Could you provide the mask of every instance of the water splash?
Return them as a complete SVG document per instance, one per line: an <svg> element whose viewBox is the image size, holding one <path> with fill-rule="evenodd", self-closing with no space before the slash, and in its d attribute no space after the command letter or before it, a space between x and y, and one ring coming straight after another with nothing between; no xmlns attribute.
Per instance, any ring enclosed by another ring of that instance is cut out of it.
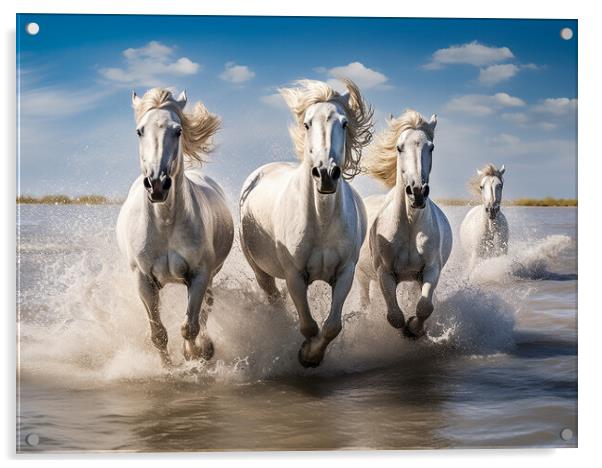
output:
<svg viewBox="0 0 602 468"><path fill-rule="evenodd" d="M485 259L479 262L470 274L471 281L478 284L501 283L508 283L517 278L533 280L572 280L576 279L576 275L558 273L551 271L554 260L573 246L573 240L567 235L551 235L535 242L521 242L513 248L509 255Z"/></svg>
<svg viewBox="0 0 602 468"><path fill-rule="evenodd" d="M20 253L30 264L29 271L41 271L40 277L31 284L24 284L20 296L21 312L20 361L22 376L61 380L65 385L82 386L108 385L125 380L165 379L194 382L218 381L244 382L288 376L320 375L330 376L410 363L455 354L470 356L509 352L513 348L515 318L522 298L515 288L481 287L481 281L467 280L462 257L453 258L445 270L437 291L435 311L428 323L426 338L416 341L402 338L386 321L384 302L376 284L372 289L373 303L366 309L361 309L355 287L345 304L343 331L330 347L322 365L316 370L303 369L297 362L297 352L303 340L298 330L296 313L289 297L280 305L267 305L237 242L214 284L215 304L207 326L216 348L216 355L210 363L186 362L182 359L180 327L186 310L186 295L184 286L170 284L161 292L162 318L169 335L169 350L177 366L171 373L161 368L158 355L150 342L146 314L134 288L131 273L119 256L111 225L98 229L92 219L79 219L73 229L77 234L69 239L26 238L28 249ZM516 257L487 260L478 278L512 282L518 264L531 273L547 270L548 260L561 252L572 241L565 236L551 236ZM318 282L310 287L310 306L318 323L325 319L330 303L330 287ZM417 286L409 285L400 288L399 295L406 316L413 314L418 294ZM54 247L49 253L46 249L46 243Z"/></svg>

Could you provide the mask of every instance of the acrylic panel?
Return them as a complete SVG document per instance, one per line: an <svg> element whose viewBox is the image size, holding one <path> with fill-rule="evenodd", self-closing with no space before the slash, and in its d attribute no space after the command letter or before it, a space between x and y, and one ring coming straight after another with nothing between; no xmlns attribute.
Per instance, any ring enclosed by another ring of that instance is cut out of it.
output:
<svg viewBox="0 0 602 468"><path fill-rule="evenodd" d="M176 16L21 14L17 16L18 191L17 196L17 452L191 451L573 447L577 446L577 20Z"/></svg>

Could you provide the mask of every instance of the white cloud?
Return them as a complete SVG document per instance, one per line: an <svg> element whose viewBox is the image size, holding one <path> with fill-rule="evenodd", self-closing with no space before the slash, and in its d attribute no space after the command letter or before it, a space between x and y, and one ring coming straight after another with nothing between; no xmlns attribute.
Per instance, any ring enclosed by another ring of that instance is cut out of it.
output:
<svg viewBox="0 0 602 468"><path fill-rule="evenodd" d="M286 109L288 108L285 101L279 93L274 94L266 95L260 97L260 99L263 103L275 108Z"/></svg>
<svg viewBox="0 0 602 468"><path fill-rule="evenodd" d="M38 89L33 89L20 93L19 100L19 106L22 118L57 118L70 116L78 114L92 108L112 92L98 89L77 91L57 88L40 88Z"/></svg>
<svg viewBox="0 0 602 468"><path fill-rule="evenodd" d="M520 127L527 128L534 128L548 132L556 129L559 126L553 122L544 121L540 121L535 117L522 112L518 112L516 113L505 113L501 114L501 118L506 121L516 125Z"/></svg>
<svg viewBox="0 0 602 468"><path fill-rule="evenodd" d="M331 68L325 71L331 79L328 83L333 84L333 79L348 78L354 81L359 87L364 89L377 88L386 88L391 85L387 85L388 77L382 73L367 67L360 62L355 61L343 66L339 66ZM320 66L318 69L323 70Z"/></svg>
<svg viewBox="0 0 602 468"><path fill-rule="evenodd" d="M551 115L556 116L560 116L565 115L576 110L577 108L577 99L573 98L573 99L563 97L561 98L548 98L533 107L534 111Z"/></svg>
<svg viewBox="0 0 602 468"><path fill-rule="evenodd" d="M518 112L516 113L503 113L501 116L502 119L509 122L519 125L525 125L529 120L529 118L526 113Z"/></svg>
<svg viewBox="0 0 602 468"><path fill-rule="evenodd" d="M558 126L557 124L549 122L544 122L538 122L536 125L536 127L542 130L546 131L550 131L555 130Z"/></svg>
<svg viewBox="0 0 602 468"><path fill-rule="evenodd" d="M512 64L497 64L495 65L491 65L485 68L481 68L478 80L481 84L488 85L493 85L511 78L517 74L519 70L519 66Z"/></svg>
<svg viewBox="0 0 602 468"><path fill-rule="evenodd" d="M532 63L525 64L496 64L480 69L479 82L484 85L494 85L498 83L509 79L517 75L519 71L526 70L538 70L542 67Z"/></svg>
<svg viewBox="0 0 602 468"><path fill-rule="evenodd" d="M529 63L521 65L521 68L532 70L538 70L542 67L538 65L533 63Z"/></svg>
<svg viewBox="0 0 602 468"><path fill-rule="evenodd" d="M138 48L128 48L122 52L126 62L124 67L110 67L102 68L98 71L104 78L116 83L127 85L150 86L157 86L164 85L166 81L174 77L192 75L196 74L201 66L186 57L174 58L175 49L156 41L151 41L145 46Z"/></svg>
<svg viewBox="0 0 602 468"><path fill-rule="evenodd" d="M238 65L233 62L227 62L225 65L224 71L220 74L220 78L225 81L228 81L232 83L241 83L252 79L256 74L246 66L242 65Z"/></svg>
<svg viewBox="0 0 602 468"><path fill-rule="evenodd" d="M525 102L519 98L511 96L506 93L498 93L494 95L484 95L476 94L460 96L453 98L445 105L445 109L451 112L455 112L468 114L476 116L486 116L491 114L495 111L508 107L521 107L525 105Z"/></svg>
<svg viewBox="0 0 602 468"><path fill-rule="evenodd" d="M460 45L454 45L447 48L437 50L433 53L431 62L423 66L428 69L439 69L446 65L459 64L468 64L481 67L515 58L512 52L508 47L492 47L481 44L475 41Z"/></svg>
<svg viewBox="0 0 602 468"><path fill-rule="evenodd" d="M511 134L503 133L487 139L487 143L493 146L506 146L518 144L521 139Z"/></svg>

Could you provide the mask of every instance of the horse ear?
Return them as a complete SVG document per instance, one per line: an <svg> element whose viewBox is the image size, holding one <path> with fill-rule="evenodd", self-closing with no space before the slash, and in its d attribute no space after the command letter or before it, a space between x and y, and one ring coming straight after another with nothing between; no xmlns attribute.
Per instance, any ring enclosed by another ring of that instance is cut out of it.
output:
<svg viewBox="0 0 602 468"><path fill-rule="evenodd" d="M134 109L140 104L141 98L139 97L138 96L134 90L131 95L132 105Z"/></svg>
<svg viewBox="0 0 602 468"><path fill-rule="evenodd" d="M176 99L175 101L178 106L179 106L182 111L186 105L187 101L187 95L186 90L183 90Z"/></svg>
<svg viewBox="0 0 602 468"><path fill-rule="evenodd" d="M499 171L501 175L502 174L503 175L504 174L506 169L505 170L505 165L503 164L500 169Z"/></svg>
<svg viewBox="0 0 602 468"><path fill-rule="evenodd" d="M481 169L476 169L476 172L478 176L482 176L483 175L483 171L479 170Z"/></svg>
<svg viewBox="0 0 602 468"><path fill-rule="evenodd" d="M434 131L436 127L437 123L437 115L433 113L429 121L428 122L429 128L430 126L431 131Z"/></svg>

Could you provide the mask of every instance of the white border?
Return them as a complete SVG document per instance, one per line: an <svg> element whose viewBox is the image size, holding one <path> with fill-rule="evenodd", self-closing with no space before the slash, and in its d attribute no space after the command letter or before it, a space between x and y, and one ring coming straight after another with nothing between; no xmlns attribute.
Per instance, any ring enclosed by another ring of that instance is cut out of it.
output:
<svg viewBox="0 0 602 468"><path fill-rule="evenodd" d="M349 0L333 0L257 1L231 0L227 2L172 0L165 2L149 0L89 0L85 2L64 0L24 0L18 1L4 0L1 5L2 38L2 94L1 130L4 149L2 170L2 242L1 297L6 301L3 310L3 373L5 377L0 389L5 407L1 429L2 453L11 465L17 457L27 465L43 460L50 464L81 463L82 459L89 465L130 462L158 466L175 457L183 464L193 460L206 464L243 463L251 467L280 466L285 463L291 467L319 463L344 463L350 467L362 466L367 462L377 462L382 465L417 464L444 464L446 468L482 466L507 468L508 464L554 467L589 465L596 459L600 429L600 347L602 324L597 285L600 251L597 247L599 223L598 195L593 192L601 186L600 143L595 140L600 133L595 106L600 100L602 26L593 2L583 3L561 1L529 2L522 0L504 0L502 4L467 0L415 2L375 0L360 3ZM306 452L126 455L42 456L15 456L15 426L14 422L15 334L14 316L15 304L15 121L15 16L17 12L76 13L273 15L297 16L402 16L541 18L578 18L579 27L579 253L579 449L547 450L469 450L405 452Z"/></svg>

